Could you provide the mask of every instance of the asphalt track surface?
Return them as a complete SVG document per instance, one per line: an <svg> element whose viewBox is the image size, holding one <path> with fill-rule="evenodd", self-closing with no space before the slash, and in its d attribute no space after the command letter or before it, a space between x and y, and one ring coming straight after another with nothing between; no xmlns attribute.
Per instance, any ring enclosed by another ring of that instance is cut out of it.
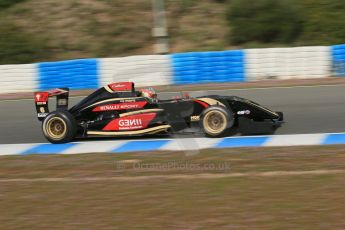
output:
<svg viewBox="0 0 345 230"><path fill-rule="evenodd" d="M345 132L345 85L333 85L329 86L312 86L290 87L264 88L232 90L222 90L202 91L190 92L191 96L199 96L215 94L224 95L234 95L253 100L275 111L283 111L286 123L281 126L274 134L297 134L320 133L330 133ZM18 100L0 101L0 144L29 143L43 143L47 142L42 135L41 128L41 124L36 117L34 105L34 100ZM165 99L170 98L178 93L162 93L159 98ZM81 100L81 97L70 98L70 106Z"/></svg>

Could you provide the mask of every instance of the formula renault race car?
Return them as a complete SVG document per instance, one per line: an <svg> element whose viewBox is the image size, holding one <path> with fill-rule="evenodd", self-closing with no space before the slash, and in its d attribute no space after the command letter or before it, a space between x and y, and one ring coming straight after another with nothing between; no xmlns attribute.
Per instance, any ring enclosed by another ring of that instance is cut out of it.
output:
<svg viewBox="0 0 345 230"><path fill-rule="evenodd" d="M283 121L283 113L272 111L250 100L234 96L225 96L213 95L191 98L187 95L169 100L159 100L153 89L135 90L134 83L130 82L121 82L108 85L97 90L72 107L68 109L69 88L56 89L44 92L38 92L34 93L37 115L42 124L43 133L47 140L53 143L64 143L69 142L78 137L111 136L115 137L126 136L139 136L157 134L165 134L191 131L202 133L209 137L221 137L227 135L228 131L240 125L238 121L240 117L259 122L267 121L278 127ZM48 102L49 97L56 97L56 111L49 112Z"/></svg>

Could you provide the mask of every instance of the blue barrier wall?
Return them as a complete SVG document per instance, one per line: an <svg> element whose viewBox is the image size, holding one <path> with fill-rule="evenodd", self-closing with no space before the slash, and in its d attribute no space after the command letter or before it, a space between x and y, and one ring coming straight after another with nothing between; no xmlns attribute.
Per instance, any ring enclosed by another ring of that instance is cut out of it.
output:
<svg viewBox="0 0 345 230"><path fill-rule="evenodd" d="M278 77L283 73L287 76L292 78L294 76L285 74L286 70L290 75L293 68L287 70L284 65L276 67L269 65L269 69L265 67L265 60L261 64L256 59L262 60L261 54L272 53L272 49L254 55L254 62L249 51L254 52L253 50L239 50L200 52L178 53L165 56L166 62L161 62L157 63L157 59L149 55L140 59L146 61L146 67L142 63L137 57L132 60L132 58L102 59L86 59L41 63L37 64L38 76L32 76L33 82L31 87L39 90L43 90L60 87L68 87L72 89L93 89L99 87L101 83L108 83L117 79L130 79L138 83L149 82L152 75L156 74L160 82L152 82L151 85L168 84L187 84L221 82L244 82L250 80L262 80L261 74L274 71L278 72ZM327 76L331 75L330 71L329 50L325 51L322 47L314 47L319 50L316 63L320 63L319 57L326 57L327 61L325 65L326 70L320 69L320 73L317 72L313 66L312 58L307 58L305 70L301 71L301 66L295 69L308 77L321 74ZM345 45L336 45L332 47L332 65L336 76L345 76ZM301 52L311 53L312 47L300 47ZM135 65L140 65L140 68L136 68ZM291 52L297 48L292 48ZM257 79L255 73L259 76ZM254 77L250 76L251 72ZM149 58L153 58L152 62Z"/></svg>
<svg viewBox="0 0 345 230"><path fill-rule="evenodd" d="M219 82L241 82L245 81L244 51L240 50L233 50L231 51L200 52L180 53L171 55L172 60L173 76L173 84L189 84L196 83Z"/></svg>
<svg viewBox="0 0 345 230"><path fill-rule="evenodd" d="M98 59L82 59L78 60L74 60L55 62L38 63L39 81L39 90L43 90L48 89L62 87L68 87L71 89L91 89L99 87Z"/></svg>
<svg viewBox="0 0 345 230"><path fill-rule="evenodd" d="M338 45L332 46L333 68L336 76L345 76L345 44L341 45Z"/></svg>

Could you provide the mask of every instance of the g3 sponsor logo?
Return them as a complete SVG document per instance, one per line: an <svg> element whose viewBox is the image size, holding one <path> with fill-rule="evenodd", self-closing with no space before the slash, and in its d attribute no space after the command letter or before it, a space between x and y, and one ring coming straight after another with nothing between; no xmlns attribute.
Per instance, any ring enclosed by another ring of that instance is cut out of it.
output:
<svg viewBox="0 0 345 230"><path fill-rule="evenodd" d="M131 130L135 130L147 128L151 121L156 117L156 113L148 113L144 114L139 114L121 118L117 118L108 123L103 129L105 131L109 131L113 130L114 131Z"/></svg>
<svg viewBox="0 0 345 230"><path fill-rule="evenodd" d="M126 127L139 126L143 125L143 123L141 119L137 119L127 120L120 119L122 120L119 120L119 126L122 127Z"/></svg>

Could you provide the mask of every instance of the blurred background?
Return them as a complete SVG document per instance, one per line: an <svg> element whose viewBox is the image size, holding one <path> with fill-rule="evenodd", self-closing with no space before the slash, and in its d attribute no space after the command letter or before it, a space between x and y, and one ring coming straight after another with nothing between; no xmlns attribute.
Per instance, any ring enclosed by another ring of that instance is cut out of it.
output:
<svg viewBox="0 0 345 230"><path fill-rule="evenodd" d="M345 33L345 3L341 0L255 0L106 0L68 0L64 1L44 0L0 0L0 64L13 64L95 57L110 57L170 52L206 51L245 48L280 47L292 46L321 45L331 45L344 43ZM156 42L167 43L167 47L154 48ZM155 40L155 36L163 38ZM158 26L158 31L152 28Z"/></svg>

